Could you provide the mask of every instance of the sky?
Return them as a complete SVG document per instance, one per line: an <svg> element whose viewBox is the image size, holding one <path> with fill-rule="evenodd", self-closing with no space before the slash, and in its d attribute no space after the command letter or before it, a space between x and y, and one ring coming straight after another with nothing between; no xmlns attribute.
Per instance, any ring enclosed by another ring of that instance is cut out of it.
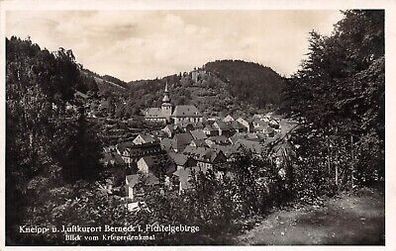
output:
<svg viewBox="0 0 396 251"><path fill-rule="evenodd" d="M129 10L127 11L7 11L6 16L6 36L16 35L23 39L30 36L32 41L44 48L53 51L59 48L72 49L77 61L87 68L101 75L108 74L127 81L160 77L191 70L195 67L199 67L210 61L221 59L239 59L262 64L270 67L281 75L288 76L296 71L307 52L309 32L313 30L325 35L330 35L334 24L343 17L339 10L174 10L155 11L151 10Z"/></svg>

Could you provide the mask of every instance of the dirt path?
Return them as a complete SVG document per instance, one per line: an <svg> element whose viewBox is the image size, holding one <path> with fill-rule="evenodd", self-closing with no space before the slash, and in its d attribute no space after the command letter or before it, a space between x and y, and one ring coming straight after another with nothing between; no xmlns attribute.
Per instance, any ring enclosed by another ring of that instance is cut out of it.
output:
<svg viewBox="0 0 396 251"><path fill-rule="evenodd" d="M326 201L324 207L317 207L311 206L296 210L280 211L270 215L261 223L251 230L236 238L236 242L240 245L320 245L324 244L331 245L338 244L345 245L349 244L384 245L385 220L384 215L384 197L378 192L374 192L370 190L366 190L353 195L348 195L344 194L332 199Z"/></svg>

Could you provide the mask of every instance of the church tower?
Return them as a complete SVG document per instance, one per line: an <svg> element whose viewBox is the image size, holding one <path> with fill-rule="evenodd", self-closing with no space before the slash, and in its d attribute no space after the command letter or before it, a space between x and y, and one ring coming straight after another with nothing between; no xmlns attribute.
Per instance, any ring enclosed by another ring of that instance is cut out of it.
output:
<svg viewBox="0 0 396 251"><path fill-rule="evenodd" d="M161 106L163 117L164 115L167 119L168 122L172 113L172 104L170 102L168 87L168 83L166 82L164 94L162 101L163 102Z"/></svg>

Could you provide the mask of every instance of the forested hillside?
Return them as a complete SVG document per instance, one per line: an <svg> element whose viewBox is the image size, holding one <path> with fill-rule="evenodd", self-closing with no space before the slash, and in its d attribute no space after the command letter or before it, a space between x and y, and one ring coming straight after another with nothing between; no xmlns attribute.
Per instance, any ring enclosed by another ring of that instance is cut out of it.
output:
<svg viewBox="0 0 396 251"><path fill-rule="evenodd" d="M129 82L129 92L128 107L136 106L141 108L155 106L160 106L164 87L166 82L169 83L172 101L174 105L189 104L195 104L205 115L223 115L229 113L254 112L258 109L276 109L280 102L280 97L281 91L284 85L284 79L271 69L258 64L241 61L223 60L208 63L201 69L194 70L190 72L181 73L160 79L135 81ZM194 71L200 72L198 80L193 80L192 75Z"/></svg>
<svg viewBox="0 0 396 251"><path fill-rule="evenodd" d="M205 64L204 69L215 74L228 84L227 88L231 95L236 97L238 100L249 103L257 107L262 108L269 104L274 104L278 105L281 101L280 97L281 91L284 86L284 79L277 73L270 68L251 62L246 62L239 60L218 60L216 61Z"/></svg>
<svg viewBox="0 0 396 251"><path fill-rule="evenodd" d="M196 82L192 80L191 73L186 73L183 75L173 75L161 79L130 82L129 95L128 102L131 102L132 104L141 108L154 107L158 107L161 105L165 83L168 82L171 97L173 105L194 104L202 112L209 116L216 116L222 114L244 110L247 112L252 109L247 102L240 101L229 93L227 84L222 81L214 75L205 74L201 74L201 78Z"/></svg>
<svg viewBox="0 0 396 251"><path fill-rule="evenodd" d="M65 193L56 189L73 185L78 180L94 181L100 174L101 143L97 136L96 128L86 120L83 108L74 98L75 91L95 83L92 78L80 74L81 66L76 63L72 51L61 48L58 52L52 53L27 40L12 37L6 41L6 187L7 239L12 237L15 242L19 237L15 235L18 225L29 222L33 225L40 224L53 208L49 208L50 205L58 205L65 202L57 199ZM77 109L68 109L68 104L73 104Z"/></svg>

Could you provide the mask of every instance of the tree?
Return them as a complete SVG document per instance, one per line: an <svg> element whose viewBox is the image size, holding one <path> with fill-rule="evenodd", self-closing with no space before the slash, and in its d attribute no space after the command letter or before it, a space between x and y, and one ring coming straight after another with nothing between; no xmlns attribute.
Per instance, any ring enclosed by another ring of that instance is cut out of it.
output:
<svg viewBox="0 0 396 251"><path fill-rule="evenodd" d="M299 153L312 168L321 167L326 168L331 167L327 178L325 172L321 172L324 178L334 181L338 186L342 186L354 184L353 179L361 184L381 179L383 174L384 146L384 35L384 12L376 10L352 10L344 12L344 18L336 24L333 34L329 37L323 36L315 32L311 32L308 59L304 61L300 70L287 81L287 85L284 91L284 110L288 115L301 122L301 128L295 132L301 135L295 135L294 141L301 145ZM373 151L367 152L367 142L371 142ZM354 177L355 167L359 167L358 175ZM334 152L329 151L330 141ZM374 172L382 175L369 175ZM360 174L367 178L362 179Z"/></svg>

